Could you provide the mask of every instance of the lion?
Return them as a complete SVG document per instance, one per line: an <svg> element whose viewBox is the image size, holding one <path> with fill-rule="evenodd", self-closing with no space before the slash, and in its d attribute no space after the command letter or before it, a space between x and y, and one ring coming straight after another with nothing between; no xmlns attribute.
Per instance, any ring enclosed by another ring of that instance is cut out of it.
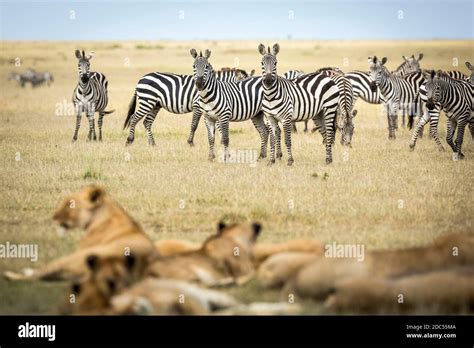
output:
<svg viewBox="0 0 474 348"><path fill-rule="evenodd" d="M347 311L371 314L387 313L394 314L419 313L441 313L446 314L468 312L474 308L474 265L469 265L394 278L362 277L352 278L340 283L333 294L329 296L325 303L326 307L333 311Z"/></svg>
<svg viewBox="0 0 474 348"><path fill-rule="evenodd" d="M149 258L138 258L133 255L122 257L101 257L97 255L89 255L86 259L88 274L80 281L74 282L65 302L59 306L59 314L88 315L131 315L160 314L209 314L216 310L224 309L239 304L233 297L214 290L205 289L188 282L170 279L142 278L142 277Z"/></svg>
<svg viewBox="0 0 474 348"><path fill-rule="evenodd" d="M295 239L277 243L262 243L256 244L253 250L253 257L256 264L260 265L266 260L273 255L281 253L290 252L298 252L309 253L315 255L322 255L324 251L324 247L323 243L315 240L303 239Z"/></svg>
<svg viewBox="0 0 474 348"><path fill-rule="evenodd" d="M214 286L236 284L240 284L245 282L253 276L255 269L252 256L253 248L261 231L261 226L259 223L245 224L235 224L227 225L220 221L217 229L217 233L206 240L198 250L194 250L167 257L158 257L151 263L146 272L147 276L162 278L167 278L184 280L198 282L208 286Z"/></svg>
<svg viewBox="0 0 474 348"><path fill-rule="evenodd" d="M436 239L433 244L427 246L404 249L375 251L366 253L364 262L360 262L356 259L348 258L336 258L322 257L301 267L286 283L285 291L304 297L310 297L316 299L324 299L337 288L340 282L356 277L394 277L433 271L451 267L474 264L474 234L449 234Z"/></svg>
<svg viewBox="0 0 474 348"><path fill-rule="evenodd" d="M158 253L162 257L166 257L187 252L199 250L202 245L198 243L189 242L189 241L173 239L167 240L159 240L154 243Z"/></svg>
<svg viewBox="0 0 474 348"><path fill-rule="evenodd" d="M78 249L73 253L55 260L36 270L26 269L22 273L6 272L5 277L11 280L53 280L78 279L86 273L86 265L84 261L88 255L95 254L105 256L119 256L132 252L136 255L153 256L156 252L154 245L137 222L127 214L121 206L111 199L103 188L95 185L90 185L79 191L68 196L55 212L53 218L63 230L78 228L86 231L79 244Z"/></svg>

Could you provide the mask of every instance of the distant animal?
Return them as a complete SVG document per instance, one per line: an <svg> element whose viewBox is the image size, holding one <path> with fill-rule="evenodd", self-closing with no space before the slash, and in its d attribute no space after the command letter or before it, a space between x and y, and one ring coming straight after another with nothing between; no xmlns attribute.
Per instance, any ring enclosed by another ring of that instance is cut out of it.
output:
<svg viewBox="0 0 474 348"><path fill-rule="evenodd" d="M52 74L48 72L37 72L29 67L25 72L21 74L13 72L9 74L8 80L12 80L17 81L20 86L24 88L27 83L31 83L32 87L34 88L41 85L45 83L49 86L54 80Z"/></svg>
<svg viewBox="0 0 474 348"><path fill-rule="evenodd" d="M138 81L134 94L130 103L127 116L124 125L124 129L129 127L130 129L126 144L131 145L135 138L135 128L137 123L144 117L143 122L146 132L149 145L155 145L152 130L152 125L158 113L161 108L171 113L178 114L193 112L190 134L187 141L190 146L194 146L194 135L202 115L202 111L199 107L197 100L197 91L195 87L192 75L180 75L169 73L152 72L145 75ZM250 76L245 70L233 68L224 68L215 72L215 76L218 80L227 82L243 80ZM138 101L138 109L136 105Z"/></svg>
<svg viewBox="0 0 474 348"><path fill-rule="evenodd" d="M115 110L105 111L108 103L108 81L104 74L90 71L90 61L94 55L94 51L86 55L84 51L75 50L75 55L78 60L79 81L74 91L72 99L77 116L76 121L76 126L73 138L73 142L77 140L79 130L80 126L82 113L85 113L89 121L89 128L88 141L97 140L95 129L95 124L94 117L95 111L99 113L98 123L99 133L99 141L102 141L102 128L104 115L112 113Z"/></svg>

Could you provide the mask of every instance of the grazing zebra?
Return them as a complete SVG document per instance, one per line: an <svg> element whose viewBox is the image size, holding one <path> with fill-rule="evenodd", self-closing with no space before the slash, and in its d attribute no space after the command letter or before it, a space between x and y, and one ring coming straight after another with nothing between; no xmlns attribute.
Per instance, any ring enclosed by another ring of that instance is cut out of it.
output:
<svg viewBox="0 0 474 348"><path fill-rule="evenodd" d="M262 87L261 79L256 77L249 77L237 82L225 82L218 79L214 71L212 66L208 60L211 54L211 50L206 50L203 56L201 51L199 55L195 49L191 49L190 54L194 58L193 67L193 78L198 94L197 102L200 108L205 115L205 120L208 133L209 149L209 160L212 161L215 157L214 147L216 122L219 122L224 146L224 161L228 159L229 136L229 122L235 122L251 120L260 135L261 143L260 159L266 157L266 146L268 139L268 130L265 124L262 109Z"/></svg>
<svg viewBox="0 0 474 348"><path fill-rule="evenodd" d="M271 156L269 164L273 164L275 160L275 146L280 140L277 133L278 121L282 122L284 131L288 158L287 164L291 166L294 161L291 150L291 122L313 118L320 126L320 132L326 140L326 163L332 163L332 148L334 139L336 112L338 103L339 91L334 81L322 74L313 73L302 76L293 81L288 80L277 75L277 61L276 56L279 51L279 45L275 44L271 50L266 51L264 45L260 44L258 49L262 57L263 106L263 110L271 125Z"/></svg>
<svg viewBox="0 0 474 348"><path fill-rule="evenodd" d="M472 84L474 84L474 66L469 62L465 62L466 67L470 70L471 73L469 77L469 82Z"/></svg>
<svg viewBox="0 0 474 348"><path fill-rule="evenodd" d="M406 75L402 77L397 76L389 72L384 65L387 61L386 56L382 60L378 60L377 57L368 57L370 73L371 87L374 92L378 86L384 98L384 102L387 108L387 115L389 126L389 139L395 139L396 118L399 110L405 108L408 114L411 119L416 114L419 102L418 89L413 85L413 81L409 82L411 75Z"/></svg>
<svg viewBox="0 0 474 348"><path fill-rule="evenodd" d="M468 123L474 126L474 85L466 81L455 79L440 70L436 71L431 71L425 75L426 79L427 106L428 110L434 108L437 102L445 112L448 118L447 135L447 141L453 151L453 160L455 161L465 158L461 151L465 127ZM453 143L453 138L457 127L457 139Z"/></svg>
<svg viewBox="0 0 474 348"><path fill-rule="evenodd" d="M17 81L20 86L23 87L28 83L32 83L31 84L33 88L45 83L49 86L54 80L52 74L48 72L39 73L30 68L22 74L15 73L11 72L7 80L13 80Z"/></svg>
<svg viewBox="0 0 474 348"><path fill-rule="evenodd" d="M321 68L315 72L324 74L333 80L336 84L339 90L339 99L337 111L337 126L341 133L341 144L350 146L354 131L354 127L353 118L357 115L357 110L353 110L355 102L353 87L350 81L340 69L336 68Z"/></svg>
<svg viewBox="0 0 474 348"><path fill-rule="evenodd" d="M76 126L73 138L73 142L77 140L78 133L80 126L82 112L86 113L89 123L89 129L88 140L97 140L95 131L94 116L95 112L99 113L98 125L99 131L99 141L102 141L102 127L104 114L111 114L114 110L110 111L105 111L108 101L107 90L108 82L106 78L101 72L90 72L90 61L95 53L93 52L86 56L84 51L75 50L75 54L78 61L79 81L74 91L72 100L77 114Z"/></svg>
<svg viewBox="0 0 474 348"><path fill-rule="evenodd" d="M197 102L197 91L194 84L193 75L180 75L169 73L152 72L145 75L139 80L132 98L124 125L124 129L130 127L129 135L126 142L126 146L132 144L134 140L135 130L136 124L143 118L145 118L143 123L147 134L148 144L155 145L152 129L152 125L160 109L162 108L171 113L178 114L183 114L193 112L190 134L187 141L190 146L194 146L194 135L202 115L202 111ZM249 77L246 71L241 69L228 68L224 68L219 71L215 72L217 79L224 81L237 81ZM138 100L138 109L136 110L137 98Z"/></svg>

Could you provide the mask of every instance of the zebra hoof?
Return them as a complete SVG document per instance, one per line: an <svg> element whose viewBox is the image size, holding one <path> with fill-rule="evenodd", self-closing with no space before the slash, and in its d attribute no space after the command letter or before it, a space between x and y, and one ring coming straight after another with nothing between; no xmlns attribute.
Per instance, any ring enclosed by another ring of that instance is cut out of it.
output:
<svg viewBox="0 0 474 348"><path fill-rule="evenodd" d="M194 147L194 145L193 141L189 141L188 139L188 144L190 147Z"/></svg>
<svg viewBox="0 0 474 348"><path fill-rule="evenodd" d="M282 159L283 155L282 153L278 153L277 155L277 159L280 160Z"/></svg>
<svg viewBox="0 0 474 348"><path fill-rule="evenodd" d="M275 164L275 160L274 159L269 161L268 160L267 166L271 166Z"/></svg>
<svg viewBox="0 0 474 348"><path fill-rule="evenodd" d="M289 160L288 158L287 165L289 166L293 166L291 165L295 162L294 161L291 157Z"/></svg>
<svg viewBox="0 0 474 348"><path fill-rule="evenodd" d="M332 162L332 158L328 158L330 157L326 158L326 164L331 164Z"/></svg>
<svg viewBox="0 0 474 348"><path fill-rule="evenodd" d="M415 144L410 143L412 144L409 145L410 151L412 151L412 153L415 149Z"/></svg>
<svg viewBox="0 0 474 348"><path fill-rule="evenodd" d="M453 161L463 160L464 159L464 155L462 153L458 153L456 152L452 154L452 157Z"/></svg>
<svg viewBox="0 0 474 348"><path fill-rule="evenodd" d="M75 137L72 139L72 143L75 143L77 141L77 137Z"/></svg>
<svg viewBox="0 0 474 348"><path fill-rule="evenodd" d="M445 152L446 151L444 147L441 145L438 147L439 152Z"/></svg>
<svg viewBox="0 0 474 348"><path fill-rule="evenodd" d="M266 157L266 155L261 154L257 159L257 161L260 161L265 159Z"/></svg>

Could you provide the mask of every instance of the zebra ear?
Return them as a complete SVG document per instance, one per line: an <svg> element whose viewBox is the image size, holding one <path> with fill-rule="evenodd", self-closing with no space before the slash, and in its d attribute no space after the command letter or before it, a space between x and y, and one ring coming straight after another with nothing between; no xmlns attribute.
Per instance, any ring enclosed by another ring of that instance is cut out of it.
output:
<svg viewBox="0 0 474 348"><path fill-rule="evenodd" d="M194 58L198 57L197 56L197 52L193 47L190 51L191 56Z"/></svg>
<svg viewBox="0 0 474 348"><path fill-rule="evenodd" d="M210 57L211 53L211 51L207 49L205 51L205 58L208 59Z"/></svg>
<svg viewBox="0 0 474 348"><path fill-rule="evenodd" d="M85 58L85 53L83 49L82 52L82 58Z"/></svg>
<svg viewBox="0 0 474 348"><path fill-rule="evenodd" d="M353 110L352 113L352 118L356 117L356 116L358 112L358 110Z"/></svg>
<svg viewBox="0 0 474 348"><path fill-rule="evenodd" d="M249 76L254 76L255 72L255 69L252 69Z"/></svg>
<svg viewBox="0 0 474 348"><path fill-rule="evenodd" d="M87 60L91 60L93 57L95 53L94 51L91 51L86 57Z"/></svg>
<svg viewBox="0 0 474 348"><path fill-rule="evenodd" d="M76 50L75 53L75 55L77 59L81 59L82 58L81 54L79 50Z"/></svg>
<svg viewBox="0 0 474 348"><path fill-rule="evenodd" d="M373 64L374 62L375 59L376 61L376 57L372 57L370 56L369 55L368 60L369 65Z"/></svg>
<svg viewBox="0 0 474 348"><path fill-rule="evenodd" d="M423 56L424 56L423 53L420 53L417 60L418 61L422 60Z"/></svg>
<svg viewBox="0 0 474 348"><path fill-rule="evenodd" d="M469 62L465 62L466 67L470 70L473 71L474 71L474 66Z"/></svg>
<svg viewBox="0 0 474 348"><path fill-rule="evenodd" d="M407 57L403 55L402 58L406 61L408 61L408 58Z"/></svg>
<svg viewBox="0 0 474 348"><path fill-rule="evenodd" d="M265 46L261 43L260 45L259 43L258 50L259 51L261 55L265 55L266 54L265 50Z"/></svg>
<svg viewBox="0 0 474 348"><path fill-rule="evenodd" d="M387 57L383 57L381 61L381 65L384 65L387 61L388 60Z"/></svg>
<svg viewBox="0 0 474 348"><path fill-rule="evenodd" d="M430 74L431 79L433 79L436 75L436 74L435 70L432 70Z"/></svg>
<svg viewBox="0 0 474 348"><path fill-rule="evenodd" d="M280 47L278 43L275 43L273 46L272 54L275 56L279 53Z"/></svg>

